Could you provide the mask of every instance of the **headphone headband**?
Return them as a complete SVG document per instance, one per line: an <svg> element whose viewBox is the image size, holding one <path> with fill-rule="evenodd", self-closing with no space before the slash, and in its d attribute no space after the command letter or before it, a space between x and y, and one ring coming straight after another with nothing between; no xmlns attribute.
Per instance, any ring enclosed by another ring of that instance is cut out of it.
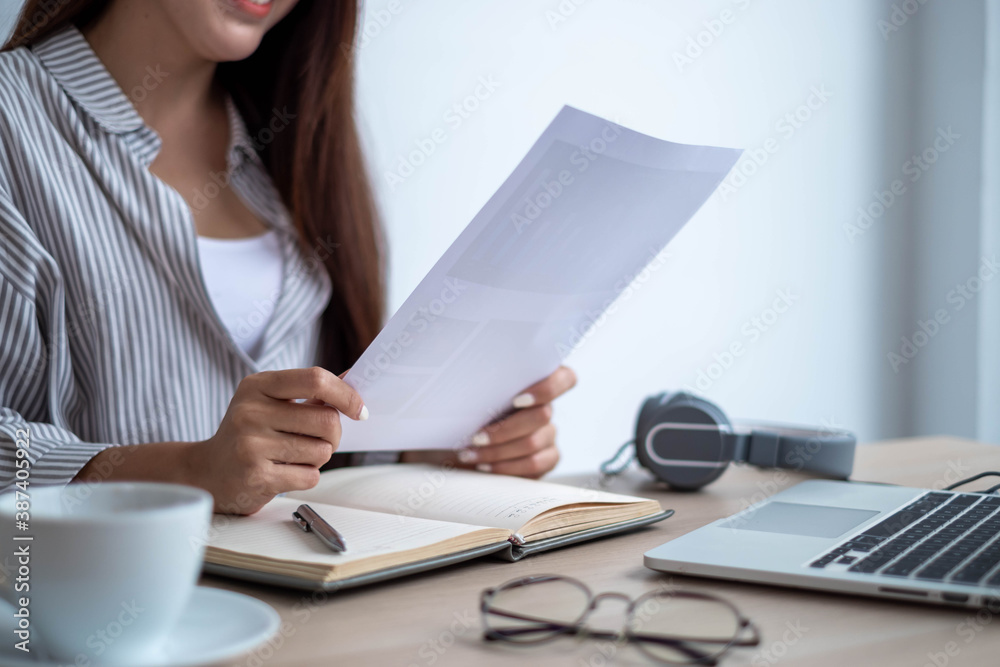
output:
<svg viewBox="0 0 1000 667"><path fill-rule="evenodd" d="M786 425L741 423L729 439L732 444L732 460L762 467L807 471L835 478L846 479L852 472L856 441L854 435L844 430L816 429Z"/></svg>
<svg viewBox="0 0 1000 667"><path fill-rule="evenodd" d="M642 464L676 489L697 489L719 477L732 461L744 462L761 467L807 471L829 477L847 479L852 471L856 439L850 432L834 429L817 429L793 426L750 422L733 425L719 407L706 399L683 392L665 393L646 399L637 419L635 442L636 456Z"/></svg>

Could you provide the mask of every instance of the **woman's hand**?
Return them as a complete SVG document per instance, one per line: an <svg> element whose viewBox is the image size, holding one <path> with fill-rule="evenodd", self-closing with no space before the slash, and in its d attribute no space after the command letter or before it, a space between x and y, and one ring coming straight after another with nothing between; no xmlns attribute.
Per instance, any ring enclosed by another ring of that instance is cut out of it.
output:
<svg viewBox="0 0 1000 667"><path fill-rule="evenodd" d="M513 412L489 425L473 436L471 446L456 452L431 452L423 451L405 452L400 459L404 462L429 462L440 463L451 462L461 467L474 468L483 471L533 478L539 478L553 469L559 460L559 453L555 441L556 430L551 421L553 400L575 386L577 380L574 372L569 367L560 367L551 375L528 388L512 400Z"/></svg>
<svg viewBox="0 0 1000 667"><path fill-rule="evenodd" d="M319 480L319 468L328 461L339 445L341 434L340 413L352 419L367 419L367 410L357 392L333 373L318 367L309 368L263 372L248 376L240 383L215 436L192 446L189 458L191 482L213 493L216 511L237 514L253 514L278 493L315 487ZM307 399L301 404L294 399Z"/></svg>

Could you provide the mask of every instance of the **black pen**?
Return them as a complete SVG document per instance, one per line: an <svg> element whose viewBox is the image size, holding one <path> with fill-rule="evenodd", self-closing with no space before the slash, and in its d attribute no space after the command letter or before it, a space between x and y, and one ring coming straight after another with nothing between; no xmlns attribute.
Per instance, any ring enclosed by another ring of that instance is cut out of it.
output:
<svg viewBox="0 0 1000 667"><path fill-rule="evenodd" d="M312 532L328 547L335 552L342 552L346 550L346 545L342 536L307 504L301 504L293 514L293 518L302 528L306 532Z"/></svg>

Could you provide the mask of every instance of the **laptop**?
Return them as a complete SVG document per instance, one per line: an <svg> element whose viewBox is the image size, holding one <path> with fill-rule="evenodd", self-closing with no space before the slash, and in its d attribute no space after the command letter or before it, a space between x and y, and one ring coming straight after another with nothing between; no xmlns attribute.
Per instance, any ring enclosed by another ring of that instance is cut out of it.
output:
<svg viewBox="0 0 1000 667"><path fill-rule="evenodd" d="M814 480L803 482L745 510L677 538L645 553L644 563L651 569L672 573L971 607L1000 606L1000 496L840 481Z"/></svg>

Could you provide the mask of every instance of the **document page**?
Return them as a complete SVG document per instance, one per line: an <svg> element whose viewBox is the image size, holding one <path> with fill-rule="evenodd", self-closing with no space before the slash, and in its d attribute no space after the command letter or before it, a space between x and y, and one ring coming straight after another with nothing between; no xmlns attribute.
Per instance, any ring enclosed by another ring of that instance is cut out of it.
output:
<svg viewBox="0 0 1000 667"><path fill-rule="evenodd" d="M463 447L478 429L506 413L515 394L554 371L625 288L661 251L710 196L740 156L741 150L678 144L656 139L570 107L564 107L505 181L423 279L344 378L357 389L370 410L370 418L362 423L344 419L340 451L448 449Z"/></svg>

